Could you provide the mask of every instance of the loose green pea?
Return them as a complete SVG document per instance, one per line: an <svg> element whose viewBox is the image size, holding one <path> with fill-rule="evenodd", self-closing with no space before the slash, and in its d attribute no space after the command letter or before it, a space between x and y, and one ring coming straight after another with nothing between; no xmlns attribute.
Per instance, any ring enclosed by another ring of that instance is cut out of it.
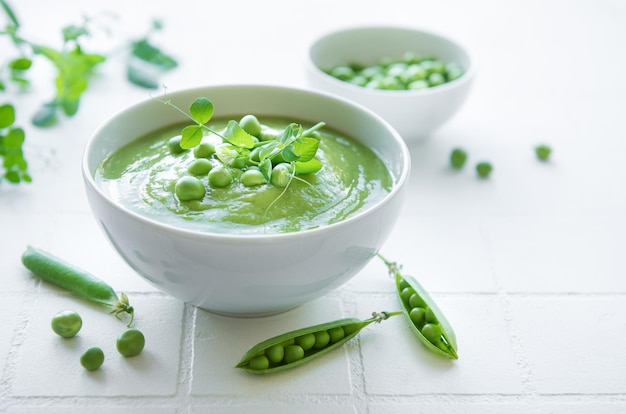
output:
<svg viewBox="0 0 626 414"><path fill-rule="evenodd" d="M249 361L249 365L251 369L257 370L261 370L269 368L270 362L268 358L264 355L259 355L254 357Z"/></svg>
<svg viewBox="0 0 626 414"><path fill-rule="evenodd" d="M232 182L233 178L231 172L225 166L219 165L214 168L209 172L208 177L208 181L211 186L217 188L222 188L228 186Z"/></svg>
<svg viewBox="0 0 626 414"><path fill-rule="evenodd" d="M249 159L249 156L237 156L230 165L232 167L238 169L242 169L246 167L248 163Z"/></svg>
<svg viewBox="0 0 626 414"><path fill-rule="evenodd" d="M446 81L444 77L441 73L436 72L431 74L428 77L428 82L431 87L441 85L445 83Z"/></svg>
<svg viewBox="0 0 626 414"><path fill-rule="evenodd" d="M175 136L177 137L170 138L167 143L168 147L169 150L171 154L179 154L185 151L180 145L181 141L181 136Z"/></svg>
<svg viewBox="0 0 626 414"><path fill-rule="evenodd" d="M286 347L285 348L285 362L288 364L298 361L304 358L304 352L303 348L298 345L290 345Z"/></svg>
<svg viewBox="0 0 626 414"><path fill-rule="evenodd" d="M204 184L198 179L192 176L183 176L176 181L175 188L175 193L179 200L183 201L194 200L202 199L205 195L206 191Z"/></svg>
<svg viewBox="0 0 626 414"><path fill-rule="evenodd" d="M464 149L460 148L455 148L451 151L450 156L450 163L453 168L458 169L462 168L464 165L467 159L467 153Z"/></svg>
<svg viewBox="0 0 626 414"><path fill-rule="evenodd" d="M301 347L304 351L306 351L314 347L314 346L316 342L316 338L314 334L310 333L296 338L295 343Z"/></svg>
<svg viewBox="0 0 626 414"><path fill-rule="evenodd" d="M455 63L448 63L446 66L446 75L447 81L452 81L459 78L463 75L464 71L462 67L459 64Z"/></svg>
<svg viewBox="0 0 626 414"><path fill-rule="evenodd" d="M266 182L265 178L262 172L257 169L250 169L243 172L240 178L240 182L247 187L252 187L267 183Z"/></svg>
<svg viewBox="0 0 626 414"><path fill-rule="evenodd" d="M363 69L360 74L366 78L370 80L374 79L374 78L383 74L384 72L384 68L378 65L374 65Z"/></svg>
<svg viewBox="0 0 626 414"><path fill-rule="evenodd" d="M408 89L411 90L420 90L429 88L429 83L425 80L417 80L410 83L409 82Z"/></svg>
<svg viewBox="0 0 626 414"><path fill-rule="evenodd" d="M282 361L284 357L285 351L284 347L280 344L277 344L272 346L265 350L265 355L268 359L271 362L276 364Z"/></svg>
<svg viewBox="0 0 626 414"><path fill-rule="evenodd" d="M204 158L198 158L190 163L187 168L187 170L190 174L198 176L203 176L208 174L212 168L212 163L208 159Z"/></svg>
<svg viewBox="0 0 626 414"><path fill-rule="evenodd" d="M103 364L105 357L103 352L101 348L97 347L90 347L81 355L80 360L81 365L86 369L90 371L97 370Z"/></svg>
<svg viewBox="0 0 626 414"><path fill-rule="evenodd" d="M548 160L550 156L552 151L550 147L546 145L539 145L535 147L535 153L538 159L542 161L546 161Z"/></svg>
<svg viewBox="0 0 626 414"><path fill-rule="evenodd" d="M488 178L490 175L493 169L492 165L488 162L481 162L476 165L476 171L480 178Z"/></svg>
<svg viewBox="0 0 626 414"><path fill-rule="evenodd" d="M78 313L72 310L63 310L54 315L51 321L51 328L55 333L64 338L70 338L75 336L79 332L82 327L82 318Z"/></svg>
<svg viewBox="0 0 626 414"><path fill-rule="evenodd" d="M202 142L193 149L193 153L195 158L210 158L215 152L215 148L214 144L210 142L206 141Z"/></svg>
<svg viewBox="0 0 626 414"><path fill-rule="evenodd" d="M364 76L360 75L359 75L349 80L349 82L355 85L360 86L362 87L366 85L368 81L368 78Z"/></svg>
<svg viewBox="0 0 626 414"><path fill-rule="evenodd" d="M336 66L330 71L330 75L340 80L344 80L345 81L350 79L354 77L354 72L352 68L348 66Z"/></svg>
<svg viewBox="0 0 626 414"><path fill-rule="evenodd" d="M285 163L279 163L272 169L271 176L270 180L271 184L277 187L282 188L286 187L291 179L292 174L289 165Z"/></svg>
<svg viewBox="0 0 626 414"><path fill-rule="evenodd" d="M323 331L317 332L314 334L315 338L315 342L314 347L318 349L326 347L329 343L330 341L330 337L329 333L325 330Z"/></svg>
<svg viewBox="0 0 626 414"><path fill-rule="evenodd" d="M421 307L414 307L409 313L409 315L412 322L418 327L422 326L425 322L425 317L426 309L425 309Z"/></svg>
<svg viewBox="0 0 626 414"><path fill-rule="evenodd" d="M253 136L258 137L261 135L262 128L260 123L256 116L248 114L242 117L240 121L239 120L239 125L244 131Z"/></svg>
<svg viewBox="0 0 626 414"><path fill-rule="evenodd" d="M344 327L339 326L335 327L328 330L328 333L330 337L330 343L334 343L339 341L345 337L345 332L343 328Z"/></svg>
<svg viewBox="0 0 626 414"><path fill-rule="evenodd" d="M145 345L145 338L143 334L140 330L133 328L125 330L117 339L116 344L118 352L125 357L129 357L137 355L144 349Z"/></svg>

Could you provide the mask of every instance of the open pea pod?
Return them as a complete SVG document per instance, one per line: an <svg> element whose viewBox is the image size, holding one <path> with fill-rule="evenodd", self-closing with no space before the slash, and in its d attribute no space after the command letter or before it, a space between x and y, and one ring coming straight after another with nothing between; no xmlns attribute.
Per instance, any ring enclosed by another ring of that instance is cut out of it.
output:
<svg viewBox="0 0 626 414"><path fill-rule="evenodd" d="M428 349L438 354L449 358L458 359L456 335L450 324L443 313L428 293L417 280L410 276L403 276L398 273L395 274L396 289L398 298L403 307L404 313L417 337L421 340Z"/></svg>
<svg viewBox="0 0 626 414"><path fill-rule="evenodd" d="M299 366L340 347L354 337L364 328L374 322L379 322L399 313L392 313L383 312L374 314L372 318L365 320L353 318L342 319L291 331L268 339L257 344L245 353L236 367L243 369L252 374L267 374L281 371Z"/></svg>

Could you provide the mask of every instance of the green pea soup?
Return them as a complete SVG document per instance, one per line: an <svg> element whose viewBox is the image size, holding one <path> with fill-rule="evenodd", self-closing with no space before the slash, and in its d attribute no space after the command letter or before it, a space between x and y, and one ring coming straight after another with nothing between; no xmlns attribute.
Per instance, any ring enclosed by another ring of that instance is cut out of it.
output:
<svg viewBox="0 0 626 414"><path fill-rule="evenodd" d="M173 125L145 135L110 154L98 167L95 176L96 183L113 199L130 210L144 216L172 226L204 232L239 234L268 234L301 231L320 227L341 221L381 200L391 191L393 180L382 160L371 150L357 141L325 126L319 133L319 147L316 157L324 166L316 173L297 175L285 189L268 183L246 187L237 179L245 169L230 168L235 178L231 184L223 188L215 188L210 185L207 174L196 176L207 189L202 199L181 201L176 197L174 189L176 183L181 177L190 175L187 168L195 159L192 149L175 154L170 151L167 143L171 138L179 136L184 125ZM281 131L294 121L305 129L311 126L311 122L272 117L258 117L265 128ZM228 119L214 119L208 124L211 129L219 132L225 129ZM203 139L219 146L222 139L209 133ZM214 157L209 159L215 167L221 163Z"/></svg>

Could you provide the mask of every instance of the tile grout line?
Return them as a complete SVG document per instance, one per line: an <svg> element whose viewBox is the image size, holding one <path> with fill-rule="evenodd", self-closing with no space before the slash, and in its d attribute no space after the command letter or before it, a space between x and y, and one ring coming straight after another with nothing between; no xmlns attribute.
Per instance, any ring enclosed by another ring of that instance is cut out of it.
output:
<svg viewBox="0 0 626 414"><path fill-rule="evenodd" d="M516 363L521 375L522 387L522 395L534 399L537 395L537 391L534 385L534 373L520 338L512 313L510 297L503 287L495 269L492 245L484 231L484 218L479 223L479 233L485 247L485 252L495 287L496 295L502 307L503 315L505 324L509 337Z"/></svg>

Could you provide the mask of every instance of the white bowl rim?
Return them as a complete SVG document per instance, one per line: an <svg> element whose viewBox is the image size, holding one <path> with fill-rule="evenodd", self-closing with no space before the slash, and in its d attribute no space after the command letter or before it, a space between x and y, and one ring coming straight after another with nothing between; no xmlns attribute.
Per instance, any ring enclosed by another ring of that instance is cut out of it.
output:
<svg viewBox="0 0 626 414"><path fill-rule="evenodd" d="M320 34L310 42L305 51L305 65L315 73L339 88L346 88L351 91L359 91L364 94L370 94L373 96L394 96L411 97L442 93L449 89L455 88L465 83L471 82L478 72L478 60L474 52L465 44L459 40L447 34L433 30L420 28L416 26L404 25L376 24L360 24L349 26L342 26L338 28L328 30ZM395 30L411 32L429 35L449 42L465 53L468 58L469 64L462 76L452 81L440 85L419 90L394 90L370 89L337 79L328 74L314 63L311 57L311 51L313 47L321 41L329 37L345 33L363 30Z"/></svg>
<svg viewBox="0 0 626 414"><path fill-rule="evenodd" d="M411 167L411 159L409 149L400 135L388 122L371 110L357 103L337 95L307 88L272 84L233 83L231 84L208 85L197 87L180 89L167 93L168 96L203 91L207 89L254 88L281 89L285 91L294 91L317 95L339 101L347 105L355 107L385 126L389 131L399 147L404 164L398 179L394 181L391 191L380 200L368 208L359 210L351 216L334 223L320 226L316 228L283 233L250 234L222 233L209 232L179 227L159 221L133 211L114 201L96 183L90 170L88 160L95 137L111 122L126 112L147 104L154 97L142 100L115 112L101 123L90 136L84 148L82 158L82 173L85 183L113 208L122 213L150 226L188 238L207 240L212 239L218 239L222 242L235 242L258 240L264 241L287 238L298 238L317 233L323 234L348 225L353 222L361 220L366 214L370 214L390 202L403 187L408 179Z"/></svg>

